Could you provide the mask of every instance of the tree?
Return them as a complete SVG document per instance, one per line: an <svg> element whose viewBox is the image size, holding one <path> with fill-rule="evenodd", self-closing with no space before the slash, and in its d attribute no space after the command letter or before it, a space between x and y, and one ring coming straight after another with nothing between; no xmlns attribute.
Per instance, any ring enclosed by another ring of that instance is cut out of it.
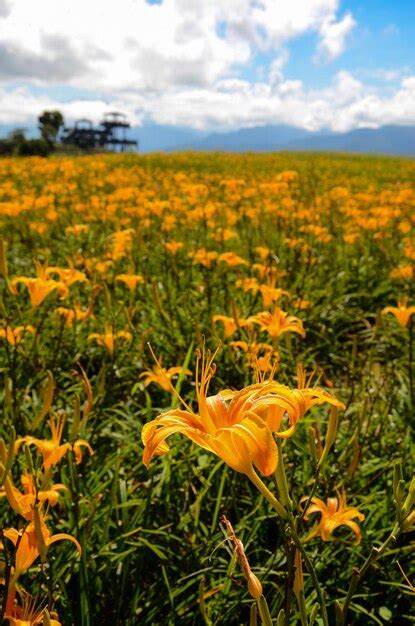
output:
<svg viewBox="0 0 415 626"><path fill-rule="evenodd" d="M63 116L60 111L54 110L52 111L44 111L38 118L39 125L38 126L42 137L49 145L49 146L53 147L55 143L60 129L64 124L64 120Z"/></svg>

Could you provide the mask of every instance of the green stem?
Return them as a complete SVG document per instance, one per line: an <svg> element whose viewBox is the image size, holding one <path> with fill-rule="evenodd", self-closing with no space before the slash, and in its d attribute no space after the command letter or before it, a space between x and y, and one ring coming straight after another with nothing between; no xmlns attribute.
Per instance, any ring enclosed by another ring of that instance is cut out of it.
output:
<svg viewBox="0 0 415 626"><path fill-rule="evenodd" d="M276 511L281 518L285 520L289 520L289 516L286 510L279 500L275 497L265 484L262 481L253 468L252 469L247 476L255 486L260 492Z"/></svg>
<svg viewBox="0 0 415 626"><path fill-rule="evenodd" d="M296 546L299 550L304 560L307 570L309 573L317 593L322 613L322 617L324 626L329 626L327 611L324 594L319 584L315 570L303 546L295 528L295 521L291 513L288 513L281 503L279 501L270 491L252 468L251 472L248 475L248 477L276 511L280 517L288 522L291 536Z"/></svg>
<svg viewBox="0 0 415 626"><path fill-rule="evenodd" d="M264 596L262 594L257 600L257 604L259 615L260 615L263 626L273 626L272 623L272 619L269 610L268 605Z"/></svg>
<svg viewBox="0 0 415 626"><path fill-rule="evenodd" d="M359 584L366 574L372 563L373 563L381 557L391 543L395 542L400 530L399 524L396 524L391 533L385 541L379 548L373 547L369 555L361 568L354 568L347 596L342 608L342 616L343 620L340 626L345 626L347 613L354 595Z"/></svg>
<svg viewBox="0 0 415 626"><path fill-rule="evenodd" d="M313 582L319 601L321 609L323 622L324 626L329 626L328 616L327 611L324 592L320 586L314 567L305 551L300 539L294 527L294 520L290 520L290 532L293 540L296 546L300 552L302 556L306 566L308 572Z"/></svg>
<svg viewBox="0 0 415 626"><path fill-rule="evenodd" d="M412 317L409 322L409 361L408 365L409 373L409 380L410 392L411 406L414 407L415 401L414 387L413 372L413 329L414 323Z"/></svg>

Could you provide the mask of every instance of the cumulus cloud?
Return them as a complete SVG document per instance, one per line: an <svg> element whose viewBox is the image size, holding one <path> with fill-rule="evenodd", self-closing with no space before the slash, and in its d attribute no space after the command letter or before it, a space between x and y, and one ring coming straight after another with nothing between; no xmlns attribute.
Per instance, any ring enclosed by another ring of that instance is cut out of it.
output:
<svg viewBox="0 0 415 626"><path fill-rule="evenodd" d="M415 123L414 102L414 78L407 77L386 97L347 72L338 72L327 87L317 90L308 88L299 80L291 80L286 74L290 41L309 33L315 37L317 56L328 63L342 53L356 21L350 13L339 15L340 0L204 0L165 0L156 4L141 0L118 0L117 6L108 0L52 0L11 2L0 0L0 123L30 124L44 108L60 108L68 120L87 116L98 122L104 112L113 109L124 110L134 125L148 119L161 124L174 124L206 129L227 129L268 124L286 123L314 130L324 128L347 130L352 127L388 123ZM75 95L62 101L47 94L58 93L62 84ZM267 64L258 72L258 60L267 58ZM247 74L258 78L246 80Z"/></svg>
<svg viewBox="0 0 415 626"><path fill-rule="evenodd" d="M44 95L35 95L27 88L20 88L10 91L0 90L0 124L15 122L26 124L45 108L59 108L67 119L72 120L87 115L95 121L99 120L106 111L116 109L124 111L136 126L149 119L159 124L169 124L204 129L232 129L270 124L288 124L312 130L330 129L341 132L360 127L376 127L386 124L415 124L415 76L404 78L394 93L386 96L366 86L349 73L343 71L336 74L328 87L319 90L306 89L301 81L285 80L275 85L264 82L253 83L235 78L223 79L208 88L203 86L157 92L146 91L133 93L127 92L112 98L92 98L88 100L76 98L69 102L62 102Z"/></svg>
<svg viewBox="0 0 415 626"><path fill-rule="evenodd" d="M159 4L150 4L144 0L118 0L117 5L107 0L43 0L39 2L24 0L10 4L5 0L0 0L0 13L4 20L0 42L3 53L0 62L3 67L0 77L4 79L16 68L16 76L28 75L33 66L32 79L48 84L66 80L73 86L109 91L117 89L164 89L177 86L201 86L214 82L250 62L257 51L270 50L280 54L285 42L306 33L315 33L320 39L320 46L333 58L343 50L346 35L354 23L350 15L337 22L338 0L239 0L164 0ZM59 50L51 48L51 38L59 42Z"/></svg>
<svg viewBox="0 0 415 626"><path fill-rule="evenodd" d="M324 21L320 29L321 39L318 49L318 56L324 60L331 61L340 55L344 51L347 37L356 24L355 20L349 12L341 20L337 21L332 17Z"/></svg>

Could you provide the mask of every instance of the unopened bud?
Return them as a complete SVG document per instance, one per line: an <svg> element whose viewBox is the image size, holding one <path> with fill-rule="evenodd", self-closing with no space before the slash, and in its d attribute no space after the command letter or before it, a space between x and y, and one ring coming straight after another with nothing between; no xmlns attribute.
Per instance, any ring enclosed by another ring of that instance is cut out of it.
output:
<svg viewBox="0 0 415 626"><path fill-rule="evenodd" d="M403 532L407 532L411 530L415 524L415 511L413 511L403 520L402 524L402 528Z"/></svg>
<svg viewBox="0 0 415 626"><path fill-rule="evenodd" d="M309 626L314 626L315 621L317 617L318 612L320 607L319 603L315 603L312 608L310 612L309 621Z"/></svg>
<svg viewBox="0 0 415 626"><path fill-rule="evenodd" d="M304 584L302 565L302 559L300 551L296 549L294 562L295 568L295 573L293 589L298 601L300 594L302 590L303 592Z"/></svg>
<svg viewBox="0 0 415 626"><path fill-rule="evenodd" d="M317 452L316 445L316 432L315 430L311 425L308 430L308 444L311 457L313 464L316 466L318 462Z"/></svg>
<svg viewBox="0 0 415 626"><path fill-rule="evenodd" d="M332 406L330 412L324 448L318 464L319 469L323 466L329 452L335 440L337 434L338 424L338 414L337 407Z"/></svg>
<svg viewBox="0 0 415 626"><path fill-rule="evenodd" d="M37 545L38 550L41 557L42 562L44 562L46 557L47 551L47 547L43 533L42 524L42 520L41 515L39 511L39 505L35 505L34 510L34 522Z"/></svg>
<svg viewBox="0 0 415 626"><path fill-rule="evenodd" d="M263 590L262 589L262 585L256 575L251 572L250 573L248 577L248 590L252 598L256 600L258 600L262 594Z"/></svg>
<svg viewBox="0 0 415 626"><path fill-rule="evenodd" d="M7 255L6 257L6 242L2 239L4 238L0 238L0 274L6 281L8 277Z"/></svg>
<svg viewBox="0 0 415 626"><path fill-rule="evenodd" d="M408 494L403 504L402 510L402 514L403 516L407 516L412 510L415 503L415 477L413 477L410 485Z"/></svg>

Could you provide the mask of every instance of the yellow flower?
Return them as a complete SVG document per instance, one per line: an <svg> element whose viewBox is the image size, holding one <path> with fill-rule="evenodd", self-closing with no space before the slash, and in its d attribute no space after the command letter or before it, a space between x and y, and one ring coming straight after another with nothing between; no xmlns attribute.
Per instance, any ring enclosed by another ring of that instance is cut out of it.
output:
<svg viewBox="0 0 415 626"><path fill-rule="evenodd" d="M24 332L29 332L35 335L35 330L33 326L30 325L20 326L13 328L7 325L5 327L0 329L0 338L7 340L11 345L16 346L22 341Z"/></svg>
<svg viewBox="0 0 415 626"><path fill-rule="evenodd" d="M75 305L72 308L58 307L55 309L55 313L61 317L65 319L66 326L71 327L74 321L81 322L89 318L92 314L91 307L86 310L82 310L79 306Z"/></svg>
<svg viewBox="0 0 415 626"><path fill-rule="evenodd" d="M168 242L164 243L164 246L167 251L171 254L175 255L184 245L184 243L183 242L171 241L172 242Z"/></svg>
<svg viewBox="0 0 415 626"><path fill-rule="evenodd" d="M403 297L397 300L397 307L392 307L388 306L382 310L382 315L385 315L389 313L393 314L398 321L400 325L404 327L408 326L411 316L415 314L415 306L407 307L408 299L407 297Z"/></svg>
<svg viewBox="0 0 415 626"><path fill-rule="evenodd" d="M40 533L36 530L34 522L30 522L23 531L19 531L13 528L5 529L4 536L8 538L17 548L15 554L15 569L14 578L15 580L33 564L35 560L39 557L41 548L40 543L42 539L47 548L54 543L65 539L71 541L76 547L79 553L81 553L81 547L76 539L70 535L65 533L61 533L52 536L42 517L40 517Z"/></svg>
<svg viewBox="0 0 415 626"><path fill-rule="evenodd" d="M337 399L322 390L308 387L292 390L286 386L271 380L259 382L239 391L225 390L214 396L207 397L208 386L215 370L213 363L214 355L207 358L198 354L196 372L196 392L199 411L195 412L180 398L186 410L175 409L168 411L145 425L142 430L142 440L144 444L143 462L147 467L154 455L164 455L170 450L165 440L171 435L178 432L183 434L203 448L214 453L232 468L251 477L254 472L253 464L263 475L267 476L275 471L278 460L278 453L273 433L282 438L287 438L293 435L298 421L308 409L315 405L327 402L337 407L343 406ZM200 359L202 360L201 373L199 382ZM289 427L283 425L286 419Z"/></svg>
<svg viewBox="0 0 415 626"><path fill-rule="evenodd" d="M15 593L15 589L14 587L8 595L5 618L9 621L9 626L36 626L41 624L45 624L45 609L36 607L36 600L22 589L19 589L19 595L23 598L23 603L20 605L14 603ZM48 620L52 626L61 626L60 622L53 619Z"/></svg>
<svg viewBox="0 0 415 626"><path fill-rule="evenodd" d="M115 333L112 331L110 327L106 326L104 334L93 333L88 336L88 341L96 341L98 345L105 347L110 354L113 354L115 348L115 344L118 339L121 339L127 342L132 342L132 336L130 332L126 331L119 331Z"/></svg>
<svg viewBox="0 0 415 626"><path fill-rule="evenodd" d="M51 417L49 423L51 434L51 439L43 440L30 436L23 437L16 440L16 452L22 444L33 445L37 447L43 458L43 464L45 471L55 466L72 447L75 455L76 463L79 464L82 460L82 447L86 447L92 455L92 448L86 440L77 440L73 445L69 443L60 444L66 418L62 417L55 419Z"/></svg>
<svg viewBox="0 0 415 626"><path fill-rule="evenodd" d="M188 257L193 258L193 263L198 263L205 267L210 268L213 262L217 259L218 255L217 251L209 251L203 248L193 252L189 253Z"/></svg>
<svg viewBox="0 0 415 626"><path fill-rule="evenodd" d="M89 282L87 277L84 272L71 267L69 268L63 268L55 266L50 266L46 271L47 276L54 274L58 275L60 280L68 287L77 282Z"/></svg>
<svg viewBox="0 0 415 626"><path fill-rule="evenodd" d="M137 284L144 283L144 277L138 274L120 274L116 276L116 280L122 282L132 291L136 288Z"/></svg>
<svg viewBox="0 0 415 626"><path fill-rule="evenodd" d="M64 484L53 484L49 490L37 490L33 478L30 474L25 474L20 477L24 492L23 494L16 488L9 473L4 484L4 490L0 495L5 495L10 505L15 512L29 521L33 521L34 509L36 501L43 502L48 501L51 506L57 505L60 490L67 489Z"/></svg>
<svg viewBox="0 0 415 626"><path fill-rule="evenodd" d="M299 334L303 337L305 336L302 320L293 315L289 315L277 306L272 313L267 311L261 312L256 315L249 317L248 321L258 324L260 328L268 333L272 339L276 339L286 332L295 332Z"/></svg>
<svg viewBox="0 0 415 626"><path fill-rule="evenodd" d="M229 267L233 267L243 265L248 265L248 262L244 259L238 255L233 252L227 252L220 254L218 257L218 261L226 263Z"/></svg>
<svg viewBox="0 0 415 626"><path fill-rule="evenodd" d="M76 225L66 227L65 230L65 235L71 235L78 236L89 231L89 226L86 224L74 224Z"/></svg>
<svg viewBox="0 0 415 626"><path fill-rule="evenodd" d="M346 507L346 495L343 493L339 498L333 497L327 499L327 505L320 499L316 497L311 497L311 503L306 512L304 519L307 521L310 514L316 513L320 513L321 517L320 521L313 531L308 535L308 539L319 536L326 542L335 529L340 526L345 525L349 527L355 535L355 540L357 544L361 542L361 533L358 524L352 520L356 518L360 521L364 521L365 517L356 507ZM300 500L303 502L308 499L306 495Z"/></svg>
<svg viewBox="0 0 415 626"><path fill-rule="evenodd" d="M68 287L64 282L55 280L49 278L48 270L47 265L43 265L36 261L37 277L35 278L21 276L17 276L12 279L9 284L10 290L14 295L18 294L17 286L22 283L28 290L32 307L37 308L51 292L57 290L63 300L68 294Z"/></svg>
<svg viewBox="0 0 415 626"><path fill-rule="evenodd" d="M179 367L173 367L166 369L157 364L152 370L144 371L140 376L140 378L144 378L144 386L146 387L152 383L156 383L166 391L171 391L171 381L173 377L179 374L186 375L191 375L192 373L190 370Z"/></svg>
<svg viewBox="0 0 415 626"><path fill-rule="evenodd" d="M224 315L216 315L212 317L214 323L221 322L224 328L224 337L225 339L234 334L238 328L246 327L251 325L248 320L243 319L239 318L237 320L233 317L229 317Z"/></svg>

